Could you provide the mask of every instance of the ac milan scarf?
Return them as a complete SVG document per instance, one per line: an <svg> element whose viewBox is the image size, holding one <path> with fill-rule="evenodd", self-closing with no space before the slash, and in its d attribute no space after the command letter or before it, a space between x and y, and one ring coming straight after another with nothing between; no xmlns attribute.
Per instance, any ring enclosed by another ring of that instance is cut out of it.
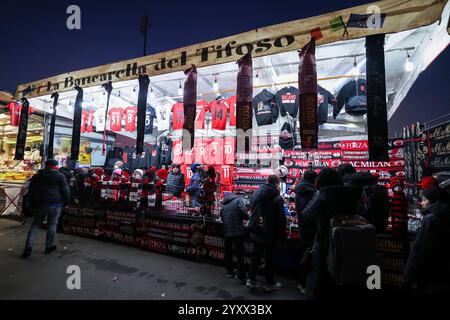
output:
<svg viewBox="0 0 450 320"><path fill-rule="evenodd" d="M71 148L71 155L70 160L77 161L79 156L80 143L81 133L82 108L83 96L83 89L78 86L74 88L78 91L75 103L74 111L73 128Z"/></svg>
<svg viewBox="0 0 450 320"><path fill-rule="evenodd" d="M112 83L110 80L108 83L107 83L102 86L105 90L107 93L107 100L105 112L104 123L105 124L104 129L103 142L102 151L102 155L105 156L106 154L106 142L107 124L107 120L109 109L110 98L112 90L113 90Z"/></svg>
<svg viewBox="0 0 450 320"><path fill-rule="evenodd" d="M136 150L136 154L139 155L143 154L144 148L145 129L146 111L147 105L148 91L150 80L147 75L139 75L139 87L138 104L137 109L138 107L137 120L137 133Z"/></svg>
<svg viewBox="0 0 450 320"><path fill-rule="evenodd" d="M21 119L20 117L19 127L16 145L16 151L14 160L23 160L24 158L25 147L27 134L28 125L29 103L27 99L23 97L22 100Z"/></svg>
<svg viewBox="0 0 450 320"><path fill-rule="evenodd" d="M194 145L195 131L196 104L197 100L197 70L195 65L190 66L192 67L185 71L186 78L184 88L183 105L184 103L184 115L185 119L183 129L183 151L190 151ZM189 136L186 134L189 133Z"/></svg>
<svg viewBox="0 0 450 320"><path fill-rule="evenodd" d="M252 125L253 117L252 110L253 88L253 77L252 58L250 52L237 61L239 68L237 78L236 113L236 129L241 130L245 133L249 133L249 140L247 140L245 135L242 137L237 136L238 146L245 146L245 152L247 155L250 151L250 147L252 142ZM245 142L241 140L245 138ZM240 148L236 148L237 151Z"/></svg>
<svg viewBox="0 0 450 320"><path fill-rule="evenodd" d="M54 138L55 130L56 116L59 94L57 93L53 93L50 97L54 99L53 104L53 111L51 120L50 131L48 147L47 152L47 158L52 160L53 156Z"/></svg>
<svg viewBox="0 0 450 320"><path fill-rule="evenodd" d="M388 142L388 131L387 110L386 93L385 70L384 43L385 34L366 36L367 82L367 121L368 131L369 153L369 161L389 161Z"/></svg>
<svg viewBox="0 0 450 320"><path fill-rule="evenodd" d="M300 132L302 149L317 149L318 137L318 123L317 100L317 92L318 88L317 81L316 60L315 55L315 40L313 37L310 42L300 50L299 55L300 60L298 77L300 96Z"/></svg>

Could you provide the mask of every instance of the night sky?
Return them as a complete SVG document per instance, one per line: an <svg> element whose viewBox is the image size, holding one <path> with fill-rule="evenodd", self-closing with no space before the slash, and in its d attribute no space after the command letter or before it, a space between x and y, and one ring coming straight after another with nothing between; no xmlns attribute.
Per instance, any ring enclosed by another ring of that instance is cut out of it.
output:
<svg viewBox="0 0 450 320"><path fill-rule="evenodd" d="M0 6L0 90L14 92L17 85L72 71L137 57L143 55L143 37L139 30L141 16L148 12L152 23L149 39L148 54L155 53L236 34L256 28L313 16L367 3L373 1L318 1L286 0L274 1L271 6L261 0L195 1L160 1L138 0L113 1L93 0L87 1L67 0L2 0ZM450 112L450 84L449 80L450 60L450 49L447 48L420 77L390 122L390 132L418 120L427 121ZM69 31L66 27L67 7L73 4L80 6L82 13L82 30Z"/></svg>

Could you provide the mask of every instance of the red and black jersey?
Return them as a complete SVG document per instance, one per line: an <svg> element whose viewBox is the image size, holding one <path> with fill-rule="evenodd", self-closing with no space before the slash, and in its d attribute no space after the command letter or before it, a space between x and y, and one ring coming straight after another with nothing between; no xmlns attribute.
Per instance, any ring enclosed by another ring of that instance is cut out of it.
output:
<svg viewBox="0 0 450 320"><path fill-rule="evenodd" d="M392 231L393 235L399 237L406 237L408 230L408 206L406 197L403 192L393 192L391 199L391 211Z"/></svg>
<svg viewBox="0 0 450 320"><path fill-rule="evenodd" d="M236 126L236 105L237 103L236 96L231 96L227 101L229 106L230 118L229 125L232 126Z"/></svg>
<svg viewBox="0 0 450 320"><path fill-rule="evenodd" d="M219 100L215 99L210 103L209 108L210 111L212 115L212 128L218 130L225 130L226 126L227 116L229 110L229 106L226 100Z"/></svg>
<svg viewBox="0 0 450 320"><path fill-rule="evenodd" d="M86 128L86 132L90 132L89 133L93 132L94 112L95 113L93 110L91 110L87 112Z"/></svg>
<svg viewBox="0 0 450 320"><path fill-rule="evenodd" d="M88 112L88 111L83 110L82 113L81 129L81 133L85 133L87 131L86 127L87 129Z"/></svg>
<svg viewBox="0 0 450 320"><path fill-rule="evenodd" d="M136 123L137 111L137 107L135 106L130 106L125 109L125 130L128 132L132 132L136 131Z"/></svg>
<svg viewBox="0 0 450 320"><path fill-rule="evenodd" d="M224 163L224 138L212 138L207 148L208 161L207 164L210 165L223 165Z"/></svg>
<svg viewBox="0 0 450 320"><path fill-rule="evenodd" d="M110 122L110 130L116 132L120 132L122 129L122 119L124 114L124 110L120 108L112 108L109 112L108 114Z"/></svg>
<svg viewBox="0 0 450 320"><path fill-rule="evenodd" d="M22 110L22 105L18 104L14 102L12 102L7 105L7 108L11 111L10 125L13 126L18 127L20 123L20 119ZM33 110L30 106L29 109L29 116L33 111Z"/></svg>
<svg viewBox="0 0 450 320"><path fill-rule="evenodd" d="M182 103L177 103L173 105L172 110L173 118L172 129L175 130L179 130L183 129L185 117L184 119L184 104Z"/></svg>
<svg viewBox="0 0 450 320"><path fill-rule="evenodd" d="M204 129L205 125L205 118L209 107L208 102L203 99L203 100L198 101L196 105L196 112L195 125L195 129Z"/></svg>
<svg viewBox="0 0 450 320"><path fill-rule="evenodd" d="M224 140L224 164L233 165L234 165L235 161L236 137L226 137Z"/></svg>

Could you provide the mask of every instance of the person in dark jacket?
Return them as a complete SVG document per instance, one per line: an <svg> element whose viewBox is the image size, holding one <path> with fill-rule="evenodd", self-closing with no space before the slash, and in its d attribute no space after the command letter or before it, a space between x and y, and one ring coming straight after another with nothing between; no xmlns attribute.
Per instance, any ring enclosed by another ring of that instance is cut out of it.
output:
<svg viewBox="0 0 450 320"><path fill-rule="evenodd" d="M70 180L72 176L71 170L66 167L60 167L59 170L59 172L63 174L65 177L68 183L69 183Z"/></svg>
<svg viewBox="0 0 450 320"><path fill-rule="evenodd" d="M247 208L242 198L230 192L225 192L220 212L223 225L225 244L225 265L227 272L227 277L234 277L233 254L233 245L235 249L237 257L237 268L238 272L237 277L241 282L245 284L244 246L244 232L243 221L249 219Z"/></svg>
<svg viewBox="0 0 450 320"><path fill-rule="evenodd" d="M307 206L313 198L317 192L316 185L315 187L316 182L317 174L314 170L307 170L304 174L302 180L296 185L295 190L295 198L298 221L299 221L299 233L300 238L307 248L312 245L316 227L314 225L306 226L302 219L302 212Z"/></svg>
<svg viewBox="0 0 450 320"><path fill-rule="evenodd" d="M186 192L191 196L191 200L194 207L201 207L201 205L199 201L200 191L200 186L202 178L203 173L202 169L198 170L200 166L199 164L195 163L190 166L191 172L192 170L193 175L187 188L186 187Z"/></svg>
<svg viewBox="0 0 450 320"><path fill-rule="evenodd" d="M268 291L278 290L282 287L281 283L275 281L274 276L274 253L277 242L282 242L286 240L286 218L284 212L284 201L280 194L280 180L278 176L273 175L268 177L267 183L261 186L259 190L253 195L252 204L252 215L259 209L263 221L262 225L263 235L259 236L260 241L253 241L254 249L249 269L247 285L250 289L255 289L259 287L256 277L256 271L263 253L265 253L265 272L266 284L263 290Z"/></svg>
<svg viewBox="0 0 450 320"><path fill-rule="evenodd" d="M29 206L35 208L34 219L27 237L25 249L23 253L24 258L29 257L32 251L32 247L37 235L40 225L47 219L48 228L47 231L45 254L49 254L57 249L54 243L59 216L61 215L62 208L70 204L70 193L68 184L64 175L59 172L57 167L58 163L56 160L50 159L45 162L45 169L40 171L37 175L32 178L29 189Z"/></svg>
<svg viewBox="0 0 450 320"><path fill-rule="evenodd" d="M308 299L321 299L329 297L333 289L333 282L331 276L328 271L326 259L330 243L330 222L333 217L340 216L349 216L356 215L358 211L358 204L355 200L355 190L350 187L344 187L342 184L342 178L337 172L330 168L325 168L319 174L317 178L317 187L319 191L303 211L303 218L305 222L317 224L317 231L315 237L311 262L311 268L308 274L306 289Z"/></svg>
<svg viewBox="0 0 450 320"><path fill-rule="evenodd" d="M180 198L183 191L184 191L185 183L184 174L181 173L181 168L179 164L173 164L172 166L172 170L169 174L166 183L166 192L171 195L175 197Z"/></svg>
<svg viewBox="0 0 450 320"><path fill-rule="evenodd" d="M349 175L351 175L357 172L353 165L349 163L341 163L336 169L336 171L339 175L344 181L345 183L345 177Z"/></svg>
<svg viewBox="0 0 450 320"><path fill-rule="evenodd" d="M302 180L295 186L295 198L297 214L299 237L301 245L300 250L300 254L303 256L308 248L312 247L316 231L316 227L315 223L308 223L304 221L302 211L306 208L317 192L315 184L316 184L317 173L313 170L306 170ZM305 293L306 282L308 270L308 266L302 263L300 267L299 283L298 287L302 293Z"/></svg>
<svg viewBox="0 0 450 320"><path fill-rule="evenodd" d="M432 177L425 177L422 181L423 195L422 197L423 219L410 256L406 264L404 277L406 287L409 288L417 287L421 293L426 295L431 298L436 297L450 296L450 243L448 239L450 232L450 206L446 198L445 191L438 186L436 180ZM430 185L425 186L426 182Z"/></svg>

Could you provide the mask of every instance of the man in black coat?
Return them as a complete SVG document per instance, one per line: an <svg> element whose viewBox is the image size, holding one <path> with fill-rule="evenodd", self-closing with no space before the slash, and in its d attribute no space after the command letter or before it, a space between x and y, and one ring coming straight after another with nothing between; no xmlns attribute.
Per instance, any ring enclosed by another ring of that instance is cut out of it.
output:
<svg viewBox="0 0 450 320"><path fill-rule="evenodd" d="M242 198L239 197L231 192L225 192L221 207L220 213L223 225L225 244L225 266L227 270L227 277L235 277L233 262L233 245L236 251L237 261L237 268L238 272L237 277L244 285L245 283L244 246L244 230L243 221L249 219L247 208Z"/></svg>
<svg viewBox="0 0 450 320"><path fill-rule="evenodd" d="M304 174L302 180L296 185L295 190L295 198L297 215L299 223L299 237L302 241L306 247L310 247L312 244L316 229L315 224L308 225L302 221L302 212L307 206L313 198L317 192L315 184L316 183L317 173L313 170L307 170Z"/></svg>
<svg viewBox="0 0 450 320"><path fill-rule="evenodd" d="M265 272L266 284L263 289L268 292L281 289L282 284L274 280L274 255L275 247L277 242L282 242L286 240L286 218L284 212L284 201L280 194L280 180L278 176L274 175L268 177L268 182L261 186L259 190L253 195L252 202L252 214L256 214L258 210L263 221L262 226L262 234L258 236L261 241L253 241L254 247L253 255L250 264L247 285L250 289L255 289L259 287L256 277L256 270L264 251L265 253Z"/></svg>
<svg viewBox="0 0 450 320"><path fill-rule="evenodd" d="M45 162L45 169L38 172L38 174L31 179L28 195L28 202L27 206L34 209L34 219L27 237L25 249L23 253L24 259L31 255L33 244L37 236L40 225L47 219L47 232L45 253L48 254L56 250L55 241L56 231L59 218L63 207L70 204L70 195L69 186L64 175L59 172L57 167L58 163L56 160L50 159Z"/></svg>
<svg viewBox="0 0 450 320"><path fill-rule="evenodd" d="M445 191L439 187L436 182L436 184L424 190L422 198L422 206L424 210L422 213L424 217L413 247L412 251L405 268L405 283L408 288L412 288L416 285L420 292L430 297L437 297L450 296L450 243L449 239L450 229L450 205L446 198Z"/></svg>

